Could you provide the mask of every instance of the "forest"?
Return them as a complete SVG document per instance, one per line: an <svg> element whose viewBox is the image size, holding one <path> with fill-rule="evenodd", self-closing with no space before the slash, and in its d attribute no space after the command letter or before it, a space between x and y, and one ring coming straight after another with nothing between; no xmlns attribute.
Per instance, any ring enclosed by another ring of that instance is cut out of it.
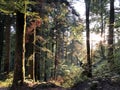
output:
<svg viewBox="0 0 120 90"><path fill-rule="evenodd" d="M0 0L0 90L120 90L120 28L120 0Z"/></svg>

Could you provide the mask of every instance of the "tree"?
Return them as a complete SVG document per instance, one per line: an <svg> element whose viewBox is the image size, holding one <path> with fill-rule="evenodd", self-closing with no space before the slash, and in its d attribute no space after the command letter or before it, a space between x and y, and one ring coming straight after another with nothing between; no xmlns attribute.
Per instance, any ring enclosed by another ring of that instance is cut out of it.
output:
<svg viewBox="0 0 120 90"><path fill-rule="evenodd" d="M16 90L19 85L23 85L24 79L24 66L23 61L24 63L23 58L24 58L23 55L23 37L24 23L24 14L18 11L17 10L16 17L16 45L15 54L14 69L14 74L13 83L13 87L12 85L13 90Z"/></svg>
<svg viewBox="0 0 120 90"><path fill-rule="evenodd" d="M15 53L16 51L15 56L14 71L14 76L13 80L12 89L15 89L16 90L17 87L21 85L23 85L25 77L25 50L26 52L25 45L26 30L26 14L27 6L26 1L27 0L23 1L23 8L22 6L23 11L22 13L18 10L16 10L16 49Z"/></svg>
<svg viewBox="0 0 120 90"><path fill-rule="evenodd" d="M17 86L22 85L23 85L25 77L25 54L26 50L25 46L27 38L26 40L26 33L29 37L29 33L30 35L34 29L35 31L35 29L38 25L39 27L41 23L40 24L40 19L39 19L34 22L33 22L28 31L26 30L27 28L26 29L26 24L27 8L28 8L27 5L31 3L30 2L25 0L22 2L22 6L24 6L20 8L22 8L22 10L18 10L14 11L16 12L16 50L15 61L14 65L15 64L14 68L14 72L13 85L13 89L16 89ZM29 42L29 39L28 40Z"/></svg>
<svg viewBox="0 0 120 90"><path fill-rule="evenodd" d="M86 72L87 70L87 75L88 77L92 77L92 65L91 59L90 55L91 57L90 52L90 30L89 26L90 22L89 20L90 6L91 0L85 0L86 14L86 40L87 54L87 68Z"/></svg>
<svg viewBox="0 0 120 90"><path fill-rule="evenodd" d="M1 71L1 65L3 54L3 46L4 34L4 27L5 19L5 15L1 13L0 14L0 73Z"/></svg>
<svg viewBox="0 0 120 90"><path fill-rule="evenodd" d="M110 11L109 24L109 28L108 41L108 62L111 70L113 67L112 67L114 63L114 44L113 46L114 42L113 43L114 39L114 0L110 0Z"/></svg>
<svg viewBox="0 0 120 90"><path fill-rule="evenodd" d="M6 52L4 64L4 73L5 71L8 75L10 67L9 65L11 64L9 63L10 61L10 23L11 25L10 19L11 21L10 15L6 15L6 26L5 35L6 33L5 37L5 41L6 43L5 44Z"/></svg>
<svg viewBox="0 0 120 90"><path fill-rule="evenodd" d="M62 58L64 55L64 57L66 56L67 57L68 52L67 49L67 44L68 46L67 42L65 47L65 45L61 45L61 44L65 44L65 41L63 40L64 41L60 40L63 38L64 39L65 33L65 31L69 30L68 31L69 34L71 32L69 31L71 28L74 20L72 19L71 21L71 14L73 17L72 10L69 12L68 7L64 1L62 4L62 1L53 1L55 2L50 1L46 3L47 5L42 7L45 10L42 10L43 12L41 16L44 16L42 17L43 19L43 23L45 23L41 26L43 26L41 31L44 30L42 35L38 36L43 38L47 41L42 45L46 46L47 43L47 47L44 47L42 46L42 48L47 49L41 53L41 57L42 57L40 62L44 64L41 65L41 69L42 69L40 73L44 72L43 73L44 81L46 81L46 72L47 74L47 78L49 77L50 79L50 76L55 79L58 75L59 72L58 71L60 68L57 67L61 64L59 63L64 61L61 61L66 59L66 58ZM53 51L52 52L52 58L48 57L51 56L48 54L50 54L47 50ZM50 74L47 70L51 71L51 74L51 75L48 74ZM50 64L52 65L49 65L48 66L48 61L52 63L49 63ZM36 44L39 45L40 48L41 46L40 44ZM51 46L50 50L49 48L49 45ZM68 36L69 35L66 35L66 39ZM49 32L50 32L50 34L46 34ZM51 41L52 43L50 43L50 39ZM50 67L48 70L48 67L50 66ZM52 59L52 62L51 61L50 59ZM40 43L42 44L42 42ZM53 45L51 45L49 44L51 44ZM46 54L47 52L47 56ZM44 60L44 62L42 61ZM43 60L42 59L43 57Z"/></svg>
<svg viewBox="0 0 120 90"><path fill-rule="evenodd" d="M106 3L102 1L104 0L100 0L100 11L101 23L101 36L102 38L104 33L105 35L104 27L105 21L104 20L104 16L103 18L104 12L102 11L106 11L104 9L104 4L102 3ZM103 44L103 41L101 39L100 43L101 53L102 59L105 59L105 52Z"/></svg>

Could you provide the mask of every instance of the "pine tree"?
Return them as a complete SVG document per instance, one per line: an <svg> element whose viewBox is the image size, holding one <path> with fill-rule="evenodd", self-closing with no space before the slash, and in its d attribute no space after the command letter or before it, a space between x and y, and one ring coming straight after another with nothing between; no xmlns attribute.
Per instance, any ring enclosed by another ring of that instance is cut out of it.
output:
<svg viewBox="0 0 120 90"><path fill-rule="evenodd" d="M1 69L2 65L1 66L2 62L3 52L3 46L4 34L4 29L5 19L5 15L1 13L0 14L0 71L1 73Z"/></svg>
<svg viewBox="0 0 120 90"><path fill-rule="evenodd" d="M16 45L15 54L14 69L14 73L13 82L12 89L15 90L16 90L18 86L23 85L24 81L24 66L23 61L24 63L23 58L24 58L23 55L23 37L24 23L24 14L18 11L17 10L16 17Z"/></svg>
<svg viewBox="0 0 120 90"><path fill-rule="evenodd" d="M110 0L110 12L109 25L109 29L108 42L108 62L111 70L112 70L114 62L114 41L113 43L114 39L114 0Z"/></svg>
<svg viewBox="0 0 120 90"><path fill-rule="evenodd" d="M91 57L90 52L90 29L89 25L90 23L89 18L90 10L90 6L91 0L85 0L86 14L86 39L87 53L87 68L86 72L87 70L87 75L88 77L92 77L92 65L91 58L90 55Z"/></svg>
<svg viewBox="0 0 120 90"><path fill-rule="evenodd" d="M7 75L9 73L10 65L10 26L11 22L10 19L11 21L10 15L7 15L6 18L6 28L5 33L6 33L5 37L5 41L6 43L5 44L6 52L4 64L4 72L7 72Z"/></svg>

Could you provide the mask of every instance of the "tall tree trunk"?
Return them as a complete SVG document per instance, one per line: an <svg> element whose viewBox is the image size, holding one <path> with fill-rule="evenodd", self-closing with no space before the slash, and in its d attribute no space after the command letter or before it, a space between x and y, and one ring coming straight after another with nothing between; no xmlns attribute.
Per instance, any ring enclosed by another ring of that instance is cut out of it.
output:
<svg viewBox="0 0 120 90"><path fill-rule="evenodd" d="M10 16L8 14L6 17L6 27L5 34L6 32L5 39L5 43L6 41L5 45L6 49L5 47L6 51L5 55L6 54L5 56L4 67L4 73L5 71L8 75L9 71L10 66L9 68L10 63L9 65L10 59L10 23L11 25L10 20Z"/></svg>
<svg viewBox="0 0 120 90"><path fill-rule="evenodd" d="M17 87L21 85L23 85L24 79L24 73L25 75L24 70L24 63L25 59L24 61L25 58L23 54L25 51L23 51L23 37L24 23L24 14L18 11L16 14L16 42L15 55L15 59L14 66L15 64L14 68L14 72L13 83L12 89L15 90L17 90Z"/></svg>
<svg viewBox="0 0 120 90"><path fill-rule="evenodd" d="M5 16L0 13L0 71L1 73L1 68L2 66L1 65L3 53L3 45L4 33L4 20L5 22L4 18L5 20Z"/></svg>
<svg viewBox="0 0 120 90"><path fill-rule="evenodd" d="M101 10L100 14L101 18L101 38L103 38L104 30L104 23L103 12L103 8L104 4L103 6L103 0L100 0L100 6ZM101 54L102 59L105 59L105 53L104 55L105 51L103 44L104 41L102 39L100 42Z"/></svg>
<svg viewBox="0 0 120 90"><path fill-rule="evenodd" d="M87 75L88 77L92 77L92 65L90 64L92 64L90 56L91 56L90 53L90 30L89 25L90 23L89 18L90 8L90 4L91 0L85 0L86 10L86 39L87 53Z"/></svg>
<svg viewBox="0 0 120 90"><path fill-rule="evenodd" d="M40 60L39 56L41 55L36 54L35 65L35 81L40 80ZM40 52L39 51L39 53L40 53Z"/></svg>
<svg viewBox="0 0 120 90"><path fill-rule="evenodd" d="M57 74L57 69L58 57L58 38L57 40L58 37L56 35L56 44L55 42L56 46L55 52L55 56L54 60L55 58L54 63L54 78L56 81L56 75L57 77L56 72Z"/></svg>
<svg viewBox="0 0 120 90"><path fill-rule="evenodd" d="M64 55L65 56L64 54L65 44L64 38L65 40L64 36L65 38L64 32L62 32L62 59L65 59Z"/></svg>
<svg viewBox="0 0 120 90"><path fill-rule="evenodd" d="M35 61L36 63L35 58L36 60L35 54L35 50L36 38L36 29L34 29L34 37L33 46L34 44L33 49L33 59L32 72L32 77L34 83L35 81Z"/></svg>
<svg viewBox="0 0 120 90"><path fill-rule="evenodd" d="M52 48L51 46L52 52L53 60L55 58L54 48L55 44L56 43L52 42ZM54 69L51 69L51 77L54 78ZM52 63L52 65L54 65L54 61Z"/></svg>
<svg viewBox="0 0 120 90"><path fill-rule="evenodd" d="M47 52L44 52L45 56L44 54L44 81L47 82ZM46 44L46 49L47 47L47 42Z"/></svg>
<svg viewBox="0 0 120 90"><path fill-rule="evenodd" d="M47 65L47 60L48 60L48 51L45 52L45 71L44 71L44 81L47 82L48 76L50 76L48 75L48 65ZM49 49L48 45L49 45L49 42L46 43L46 49ZM49 36L49 32L46 33L48 37ZM50 62L49 64L51 64ZM48 28L48 27L47 27ZM49 29L48 30L49 30Z"/></svg>
<svg viewBox="0 0 120 90"><path fill-rule="evenodd" d="M110 69L114 68L112 67L114 62L114 47L113 43L115 42L113 42L114 36L114 0L110 0L110 12L109 25L109 29L108 42L108 62L110 66Z"/></svg>

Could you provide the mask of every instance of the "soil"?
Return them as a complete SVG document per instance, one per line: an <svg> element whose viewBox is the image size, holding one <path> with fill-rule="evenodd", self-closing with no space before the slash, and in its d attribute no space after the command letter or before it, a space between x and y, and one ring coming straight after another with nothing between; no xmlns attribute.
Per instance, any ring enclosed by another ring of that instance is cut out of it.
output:
<svg viewBox="0 0 120 90"><path fill-rule="evenodd" d="M79 83L72 87L67 89L56 85L52 83L48 83L36 84L32 85L30 84L26 84L18 88L17 90L120 90L120 80L119 79L111 78L97 78L95 79L96 78L93 79L84 81ZM8 88L6 88L2 87L1 89L0 87L0 90L8 90Z"/></svg>

